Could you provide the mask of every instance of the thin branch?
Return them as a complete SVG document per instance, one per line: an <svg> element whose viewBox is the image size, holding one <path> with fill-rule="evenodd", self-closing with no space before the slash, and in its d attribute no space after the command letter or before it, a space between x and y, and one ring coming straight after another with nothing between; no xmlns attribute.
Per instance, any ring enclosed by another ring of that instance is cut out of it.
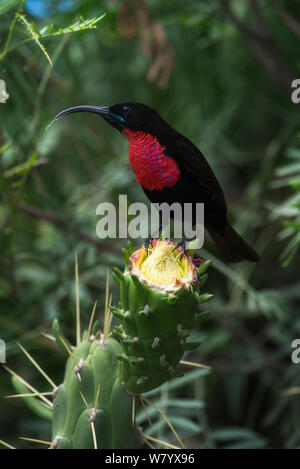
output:
<svg viewBox="0 0 300 469"><path fill-rule="evenodd" d="M258 34L262 36L260 37L265 37L266 39L270 37L270 34L266 23L257 0L248 0L249 7L253 14L258 28L256 28L256 34Z"/></svg>
<svg viewBox="0 0 300 469"><path fill-rule="evenodd" d="M290 92L290 85L292 80L288 66L276 42L271 34L261 11L259 4L256 0L249 0L249 6L255 17L255 19L259 29L251 29L243 22L239 18L235 13L232 8L229 0L219 0L220 3L223 9L239 32L244 42L264 68L269 72L274 82L283 87L286 91Z"/></svg>
<svg viewBox="0 0 300 469"><path fill-rule="evenodd" d="M101 241L87 233L77 226L69 223L68 221L56 214L49 212L43 211L36 207L30 205L18 203L16 206L17 211L21 212L34 217L47 221L62 230L70 232L78 239L86 242L95 246L99 249L113 253L119 253L118 247L108 243Z"/></svg>
<svg viewBox="0 0 300 469"><path fill-rule="evenodd" d="M292 16L285 10L282 8L283 7L275 2L274 3L274 7L278 14L281 18L284 24L295 34L300 37L300 23Z"/></svg>

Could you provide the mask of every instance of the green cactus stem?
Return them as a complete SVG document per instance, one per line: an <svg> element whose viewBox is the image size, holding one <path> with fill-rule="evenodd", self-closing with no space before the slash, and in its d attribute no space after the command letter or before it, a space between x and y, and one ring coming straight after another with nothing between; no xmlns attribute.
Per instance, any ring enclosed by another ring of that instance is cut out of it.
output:
<svg viewBox="0 0 300 469"><path fill-rule="evenodd" d="M58 321L54 320L52 328L54 338L67 357L63 382L58 386L51 380L24 348L20 345L25 354L53 387L53 403L12 371L14 387L32 410L45 419L52 420L52 442L43 442L55 449L139 449L146 438L135 425L135 400L129 393L138 394L152 390L172 378L184 376L179 366L185 351L194 350L201 343L188 340L195 325L199 325L210 313L198 311L199 305L210 300L212 295L202 291L211 261L194 260L170 241L158 240L147 252L144 247L133 253L122 251L126 266L124 272L114 269L113 277L120 286L120 305L111 306L111 311L120 323L110 332L111 317L109 309L108 281L103 335L99 331L98 321L93 322L96 304L93 310L88 330L80 334L80 317L77 309L76 333L77 345L73 346L63 334Z"/></svg>
<svg viewBox="0 0 300 469"><path fill-rule="evenodd" d="M61 336L59 342L63 342L71 356L67 359L64 381L55 391L55 397L53 403L52 434L53 448L64 449L68 448L73 449L135 449L141 447L141 440L137 429L132 422L132 398L121 385L118 375L118 362L116 356L122 352L122 348L118 342L111 338L105 339L102 334L100 340L92 336L84 340L71 351ZM54 327L58 328L55 322Z"/></svg>
<svg viewBox="0 0 300 469"><path fill-rule="evenodd" d="M210 265L210 261L201 262L198 269L190 255L182 253L181 248L176 249L176 244L166 240L155 240L148 252L143 247L130 256L123 252L123 257L126 265L124 273L115 268L113 277L120 286L120 305L112 307L112 312L122 323L113 330L113 336L122 344L122 352L117 355L120 365L120 380L129 392L136 393L141 393L152 390L171 378L184 375L178 368L180 360L186 350L192 350L198 346L200 342L187 342L193 328L202 318L198 311L198 304L209 301L213 296L201 291L207 277L206 272Z"/></svg>

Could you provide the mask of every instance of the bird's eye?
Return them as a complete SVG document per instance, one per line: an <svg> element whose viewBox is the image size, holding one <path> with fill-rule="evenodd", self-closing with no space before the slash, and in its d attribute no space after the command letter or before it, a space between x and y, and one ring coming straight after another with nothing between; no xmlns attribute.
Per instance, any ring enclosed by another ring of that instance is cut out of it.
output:
<svg viewBox="0 0 300 469"><path fill-rule="evenodd" d="M131 108L127 105L123 105L122 110L124 113L127 113L130 109Z"/></svg>

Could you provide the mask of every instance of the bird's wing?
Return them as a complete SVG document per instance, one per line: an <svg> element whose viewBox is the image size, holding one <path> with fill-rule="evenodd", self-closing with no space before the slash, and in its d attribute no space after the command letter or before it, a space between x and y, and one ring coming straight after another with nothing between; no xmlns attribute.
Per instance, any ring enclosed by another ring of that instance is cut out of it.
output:
<svg viewBox="0 0 300 469"><path fill-rule="evenodd" d="M222 189L204 156L192 142L180 138L176 140L175 144L173 147L175 152L174 156L180 167L195 181L200 185L202 189L210 195L226 214L227 208L225 198Z"/></svg>

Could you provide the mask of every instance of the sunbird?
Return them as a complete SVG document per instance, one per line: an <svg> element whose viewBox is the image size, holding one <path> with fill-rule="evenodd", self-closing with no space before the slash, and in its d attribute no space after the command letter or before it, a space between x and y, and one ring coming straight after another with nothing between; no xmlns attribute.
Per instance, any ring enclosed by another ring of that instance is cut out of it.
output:
<svg viewBox="0 0 300 469"><path fill-rule="evenodd" d="M75 112L88 112L98 114L109 124L127 137L129 144L129 162L138 182L146 195L151 202L160 204L164 202L171 204L177 202L182 206L187 203L193 204L193 223L195 220L195 212L194 208L196 203L204 203L205 213L205 226L218 248L221 256L225 262L258 261L259 256L240 236L233 228L228 220L226 202L223 191L210 166L201 152L190 140L181 134L166 122L155 109L145 104L137 102L123 102L110 106L102 106L82 105L69 108L59 113L56 119ZM186 239L182 240L181 247L186 251ZM145 243L147 249L152 240L149 236Z"/></svg>

